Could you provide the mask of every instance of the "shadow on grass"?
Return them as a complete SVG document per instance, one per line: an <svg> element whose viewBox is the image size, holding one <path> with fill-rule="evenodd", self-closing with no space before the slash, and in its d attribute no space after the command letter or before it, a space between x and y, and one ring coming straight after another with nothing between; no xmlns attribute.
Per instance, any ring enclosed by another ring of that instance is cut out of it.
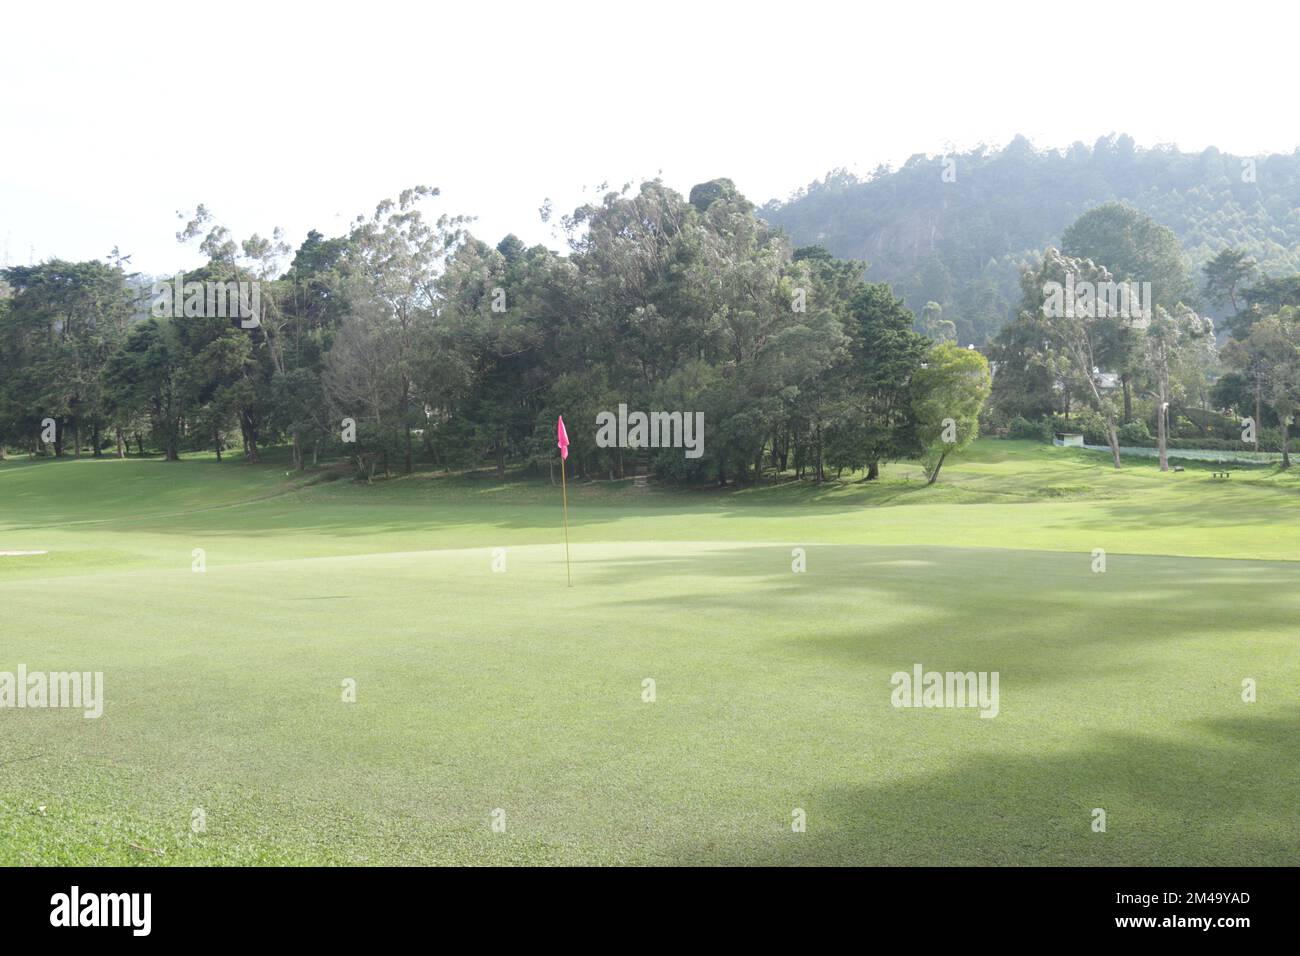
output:
<svg viewBox="0 0 1300 956"><path fill-rule="evenodd" d="M511 472L504 481L485 473L450 475L422 472L369 486L347 480L325 481L325 472L284 474L287 451L273 448L263 466L201 457L177 463L136 459L39 462L1 470L6 494L0 502L0 525L11 516L15 529L30 530L76 523L104 525L127 534L137 530L260 537L299 532L345 539L374 535L429 532L484 525L507 531L549 529L560 492L545 479ZM1186 473L1157 477L1154 463L1132 461L1120 474L1109 470L1099 453L1074 454L1041 446L989 441L978 443L934 486L926 486L914 464L891 464L880 482L784 482L732 488L655 486L639 493L627 483L575 483L570 489L570 524L579 531L630 518L724 517L789 519L815 515L847 515L912 505L1086 503L1088 526L1162 530L1190 523L1259 527L1295 518L1300 510L1298 490L1262 474L1237 484L1211 483L1192 465ZM1077 529L1078 524L1055 523L1061 512L1037 511L1032 519L1045 528ZM1173 482L1198 484L1182 499L1169 499Z"/></svg>
<svg viewBox="0 0 1300 956"><path fill-rule="evenodd" d="M1123 713L1132 700L1107 695L1141 693L1145 704L1164 696L1206 696L1205 709L1236 705L1235 676L1202 688L1169 685L1168 655L1200 654L1211 674L1217 645L1227 674L1234 675L1260 635L1290 634L1300 606L1288 563L1112 555L1105 575L1091 574L1090 555L907 547L825 546L807 549L808 573L791 574L789 549L769 547L721 549L701 554L621 559L585 569L599 587L634 577L648 596L600 602L635 610L647 633L654 633L655 608L671 597L697 608L701 640L716 626L743 631L749 618L778 612L790 620L790 635L758 643L749 651L756 665L780 668L807 656L833 658L877 684L884 700L888 675L920 661L930 670L1000 670L1003 712L987 726L1024 717L1048 720L1040 693L1031 714L1017 713L1016 689L1058 686L1068 727L1031 753L989 752L956 756L925 727L914 756L880 755L897 763L887 783L804 791L792 780L788 807L774 809L772 829L675 849L673 862L745 864L1110 865L1293 865L1300 861L1300 822L1293 799L1300 790L1300 709L1241 704L1241 717L1187 721L1182 739L1144 734L1140 724L1125 732L1098 730L1083 747L1063 743L1106 715ZM954 718L952 712L889 710L887 719L921 722ZM807 833L790 833L788 814L796 806L808 811ZM1284 653L1276 642L1263 649L1258 678L1269 680L1269 662ZM1107 811L1107 833L1091 831L1093 808ZM862 626L846 630L842 619L857 605ZM952 745L969 751L971 727L959 727L964 742ZM745 588L758 574L763 586Z"/></svg>
<svg viewBox="0 0 1300 956"><path fill-rule="evenodd" d="M710 846L678 846L674 862L743 865L830 864L853 865L1295 865L1300 858L1300 823L1293 798L1300 787L1300 710L1292 708L1281 714L1191 724L1184 742L1146 737L1137 732L1100 734L1087 746L1066 752L1025 755L989 753L934 767L924 754L900 762L898 778L879 785L789 794L790 803L807 811L807 832L792 833L787 809L760 835L740 835ZM1095 808L1106 812L1106 832L1092 832ZM901 713L899 717L925 719L931 715Z"/></svg>
<svg viewBox="0 0 1300 956"><path fill-rule="evenodd" d="M1300 610L1293 563L1111 554L1104 574L1093 573L1091 553L896 545L883 546L825 545L805 547L807 572L792 573L790 548L758 545L584 561L581 576L620 595L619 582L634 578L639 584L636 597L616 597L604 603L652 612L668 597L686 596L699 611L733 615L780 607L798 629L800 606L810 609L829 602L861 606L864 630L870 631L873 606L909 607L928 616L926 627L918 625L915 642L951 644L954 635L994 653L1000 645L1079 648L1087 645L1186 639L1203 633L1221 636L1237 628L1291 631ZM860 654L864 645L856 636L799 639L801 644L824 653Z"/></svg>
<svg viewBox="0 0 1300 956"><path fill-rule="evenodd" d="M0 474L36 479L7 486L0 508L0 525L11 517L16 528L31 529L77 523L119 525L119 530L155 529L163 522L168 530L257 535L293 530L343 537L484 523L485 519L502 529L546 527L559 498L559 485L511 471L504 480L483 472L454 475L426 471L369 484L346 480L327 480L330 464L313 473L283 472L288 451L272 448L259 466L232 457L221 463L206 455L169 463L160 459L60 459L0 470ZM947 480L927 487L914 464L894 464L879 481L779 482L727 487L654 485L640 493L627 482L572 483L570 519L575 527L594 526L632 515L671 517L696 514L797 517L810 513L841 514L914 503L1034 502L1045 476L969 474L951 468ZM358 518L358 507L373 514L387 508L400 513L376 523ZM1059 479L1070 479L1071 463L1061 461ZM980 462L1011 457L985 453Z"/></svg>

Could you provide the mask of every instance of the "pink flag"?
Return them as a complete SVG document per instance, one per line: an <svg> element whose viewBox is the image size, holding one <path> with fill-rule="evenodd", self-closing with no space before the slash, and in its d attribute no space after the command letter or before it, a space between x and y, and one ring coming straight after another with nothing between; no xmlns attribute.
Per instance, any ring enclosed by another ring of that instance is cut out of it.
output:
<svg viewBox="0 0 1300 956"><path fill-rule="evenodd" d="M568 454L569 441L562 416L559 416L557 426L557 444L561 451L562 460L567 460Z"/></svg>

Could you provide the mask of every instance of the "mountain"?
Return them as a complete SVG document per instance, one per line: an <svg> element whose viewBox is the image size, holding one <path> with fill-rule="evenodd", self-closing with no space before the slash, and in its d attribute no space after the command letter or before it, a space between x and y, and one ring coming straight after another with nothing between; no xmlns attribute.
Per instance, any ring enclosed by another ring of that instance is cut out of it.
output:
<svg viewBox="0 0 1300 956"><path fill-rule="evenodd" d="M771 201L760 210L763 217L786 231L797 245L821 245L838 257L866 260L868 279L889 281L919 317L929 301L942 305L942 318L953 321L960 342L984 343L1009 317L1019 297L1018 275L1081 214L1103 202L1121 200L1175 231L1198 283L1202 264L1228 245L1245 249L1269 275L1300 273L1300 152L1243 158L1212 148L1188 154L1172 146L1139 149L1129 135L1103 137L1090 147L1079 142L1064 150L1037 149L1022 135L1000 150L983 147L950 156L915 155L897 170L882 166L864 180L840 168L783 201Z"/></svg>

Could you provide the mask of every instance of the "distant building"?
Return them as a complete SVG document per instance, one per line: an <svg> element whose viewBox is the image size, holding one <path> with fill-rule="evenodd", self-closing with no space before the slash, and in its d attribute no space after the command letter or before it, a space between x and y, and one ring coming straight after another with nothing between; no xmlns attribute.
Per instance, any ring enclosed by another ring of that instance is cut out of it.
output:
<svg viewBox="0 0 1300 956"><path fill-rule="evenodd" d="M1099 390L1104 392L1109 391L1113 391L1121 387L1121 379L1119 373L1102 371L1094 368L1094 373Z"/></svg>

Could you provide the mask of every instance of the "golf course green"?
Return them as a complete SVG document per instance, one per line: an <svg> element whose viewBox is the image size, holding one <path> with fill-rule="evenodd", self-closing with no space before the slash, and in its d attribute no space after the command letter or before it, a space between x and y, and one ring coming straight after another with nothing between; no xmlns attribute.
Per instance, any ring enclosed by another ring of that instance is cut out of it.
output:
<svg viewBox="0 0 1300 956"><path fill-rule="evenodd" d="M0 670L103 672L105 703L97 720L70 708L0 708L0 864L886 864L1278 865L1300 861L1300 478L1271 466L1245 467L1218 481L1209 463L1162 474L1153 461L1131 460L1117 473L1100 453L981 439L927 487L917 464L890 464L880 482L776 483L741 489L634 488L632 481L568 486L573 588L566 587L559 486L544 477L420 474L366 485L332 471L289 472L287 451L272 451L263 465L207 458L0 461ZM919 666L939 672L997 672L1001 702L992 720L971 707L898 708L891 701L891 675Z"/></svg>

